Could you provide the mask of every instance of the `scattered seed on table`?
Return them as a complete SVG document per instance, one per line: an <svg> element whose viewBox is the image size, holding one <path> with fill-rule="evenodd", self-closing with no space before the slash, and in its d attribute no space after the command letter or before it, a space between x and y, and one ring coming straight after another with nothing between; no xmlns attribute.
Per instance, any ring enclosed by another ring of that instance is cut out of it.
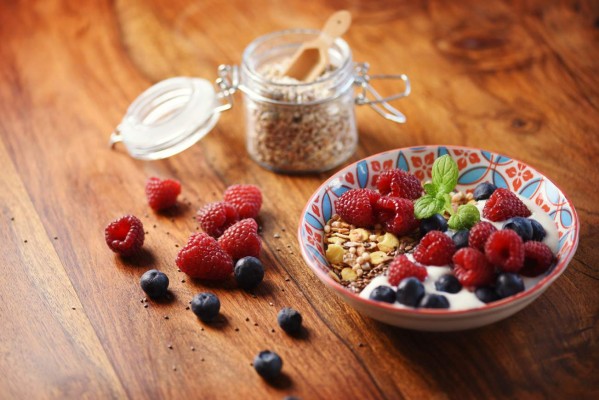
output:
<svg viewBox="0 0 599 400"><path fill-rule="evenodd" d="M249 317L246 317L245 321L246 320L247 323L250 319L249 318Z"/></svg>
<svg viewBox="0 0 599 400"><path fill-rule="evenodd" d="M173 348L172 344L169 344L168 347L169 349L173 349Z"/></svg>
<svg viewBox="0 0 599 400"><path fill-rule="evenodd" d="M166 314L164 317L165 320L168 320L169 318L168 314L167 316Z"/></svg>
<svg viewBox="0 0 599 400"><path fill-rule="evenodd" d="M186 306L185 309L188 310L191 308L188 306Z"/></svg>
<svg viewBox="0 0 599 400"><path fill-rule="evenodd" d="M239 332L239 328L235 328L235 331L238 332Z"/></svg>
<svg viewBox="0 0 599 400"><path fill-rule="evenodd" d="M290 278L285 278L285 281L288 282L290 281Z"/></svg>
<svg viewBox="0 0 599 400"><path fill-rule="evenodd" d="M24 240L24 243L28 243L28 240Z"/></svg>
<svg viewBox="0 0 599 400"><path fill-rule="evenodd" d="M201 358L201 362L204 362L206 360L203 358Z"/></svg>
<svg viewBox="0 0 599 400"><path fill-rule="evenodd" d="M358 345L358 347L364 347L365 345L364 344L360 342Z"/></svg>
<svg viewBox="0 0 599 400"><path fill-rule="evenodd" d="M180 246L178 244L174 244L176 245L174 246L178 248Z"/></svg>
<svg viewBox="0 0 599 400"><path fill-rule="evenodd" d="M272 236L277 239L281 237L278 233L276 233Z"/></svg>
<svg viewBox="0 0 599 400"><path fill-rule="evenodd" d="M76 307L72 307L72 310L76 310Z"/></svg>
<svg viewBox="0 0 599 400"><path fill-rule="evenodd" d="M13 217L11 217L11 221L14 221L16 219Z"/></svg>
<svg viewBox="0 0 599 400"><path fill-rule="evenodd" d="M272 330L271 328L271 332L274 333L275 331L274 327Z"/></svg>
<svg viewBox="0 0 599 400"><path fill-rule="evenodd" d="M281 228L282 232L285 232L287 230L285 228Z"/></svg>
<svg viewBox="0 0 599 400"><path fill-rule="evenodd" d="M273 306L275 305L271 302L269 302L270 307L271 306Z"/></svg>
<svg viewBox="0 0 599 400"><path fill-rule="evenodd" d="M55 235L54 240L58 240L58 236L57 238Z"/></svg>
<svg viewBox="0 0 599 400"><path fill-rule="evenodd" d="M174 366L172 367L173 371L176 371L178 369L176 368L178 367Z"/></svg>
<svg viewBox="0 0 599 400"><path fill-rule="evenodd" d="M144 308L148 308L150 306L148 304L144 304Z"/></svg>
<svg viewBox="0 0 599 400"><path fill-rule="evenodd" d="M256 322L255 321L254 326L258 326L258 323Z"/></svg>
<svg viewBox="0 0 599 400"><path fill-rule="evenodd" d="M184 279L182 279L181 282L184 283L187 281Z"/></svg>
<svg viewBox="0 0 599 400"><path fill-rule="evenodd" d="M204 331L204 328L202 327L199 329L202 331Z"/></svg>

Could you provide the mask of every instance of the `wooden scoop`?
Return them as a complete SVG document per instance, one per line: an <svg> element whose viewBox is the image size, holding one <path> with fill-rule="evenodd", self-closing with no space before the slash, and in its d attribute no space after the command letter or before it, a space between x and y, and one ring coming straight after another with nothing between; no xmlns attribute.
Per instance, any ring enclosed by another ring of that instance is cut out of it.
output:
<svg viewBox="0 0 599 400"><path fill-rule="evenodd" d="M346 9L335 13L328 18L319 36L315 39L301 45L292 58L287 68L282 75L291 77L301 81L310 82L316 80L319 75L321 75L329 63L328 49L333 44L334 40L344 34L350 26L351 22L351 15Z"/></svg>

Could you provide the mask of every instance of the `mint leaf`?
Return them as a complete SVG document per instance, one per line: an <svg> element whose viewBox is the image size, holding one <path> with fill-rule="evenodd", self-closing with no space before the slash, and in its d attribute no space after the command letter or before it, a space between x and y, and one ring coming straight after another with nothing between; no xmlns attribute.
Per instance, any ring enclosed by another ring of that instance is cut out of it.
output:
<svg viewBox="0 0 599 400"><path fill-rule="evenodd" d="M415 202L414 209L414 213L417 219L422 219L430 217L436 213L438 213L442 211L445 205L444 200L435 197L427 194L420 198Z"/></svg>
<svg viewBox="0 0 599 400"><path fill-rule="evenodd" d="M437 186L435 184L431 183L428 183L424 184L424 190L426 194L434 196L437 194L438 190Z"/></svg>
<svg viewBox="0 0 599 400"><path fill-rule="evenodd" d="M449 215L453 215L454 214L454 210L452 205L451 196L450 194L446 193L444 195L444 209Z"/></svg>
<svg viewBox="0 0 599 400"><path fill-rule="evenodd" d="M480 220L480 214L478 209L474 205L470 204L466 204L458 207L457 211L450 218L448 222L448 226L452 229L456 230L465 229L469 229Z"/></svg>
<svg viewBox="0 0 599 400"><path fill-rule="evenodd" d="M433 183L437 188L439 192L448 193L454 189L457 183L459 172L457 164L448 154L436 159L433 165L432 174L432 179Z"/></svg>

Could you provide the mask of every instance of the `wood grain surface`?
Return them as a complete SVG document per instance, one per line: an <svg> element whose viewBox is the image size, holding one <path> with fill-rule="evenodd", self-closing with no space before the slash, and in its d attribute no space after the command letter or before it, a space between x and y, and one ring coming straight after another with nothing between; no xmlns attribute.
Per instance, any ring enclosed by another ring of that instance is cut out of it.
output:
<svg viewBox="0 0 599 400"><path fill-rule="evenodd" d="M595 1L349 1L204 0L22 1L0 1L0 397L4 399L48 398L217 399L225 398L276 399L292 394L305 399L537 398L599 398L599 216L597 205L599 194L599 3ZM365 107L357 108L361 144L351 161L388 149L423 144L458 144L489 149L523 160L543 172L569 195L581 218L581 244L569 268L536 302L510 319L480 329L454 333L420 333L387 326L357 314L318 281L301 259L295 232L304 202L330 173L306 176L277 175L260 168L246 156L242 107L238 106L223 115L213 133L184 153L159 162L141 162L107 146L108 137L131 101L143 90L161 79L181 75L215 78L219 63L239 64L243 48L256 36L288 27L319 27L330 12L344 8L352 11L354 22L346 37L357 61L368 61L375 73L407 73L413 82L413 94L396 105L409 117L406 125L389 123ZM210 286L187 279L173 264L177 251L197 225L192 218L200 205L220 199L220 193L231 183L260 184L265 197L261 218L266 279L253 296L230 283ZM140 216L148 232L144 255L128 262L113 255L104 242L103 229L109 221L128 212ZM144 182L151 175L177 178L183 183L183 198L177 210L167 215L150 212L144 197ZM173 301L144 305L138 277L152 266L170 275ZM201 324L186 307L193 294L208 288L221 297L223 318L216 324ZM284 360L284 377L271 385L260 379L250 364L256 352L267 348L278 352ZM300 339L287 336L276 326L276 312L285 305L301 310L307 331Z"/></svg>

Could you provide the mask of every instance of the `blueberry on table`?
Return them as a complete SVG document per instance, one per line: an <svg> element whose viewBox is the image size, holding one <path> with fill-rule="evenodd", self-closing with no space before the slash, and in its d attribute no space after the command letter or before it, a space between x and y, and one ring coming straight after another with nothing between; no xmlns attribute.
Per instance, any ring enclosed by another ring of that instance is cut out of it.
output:
<svg viewBox="0 0 599 400"><path fill-rule="evenodd" d="M271 351L265 350L267 351L262 351L255 357L253 362L254 368L259 375L264 378L268 380L273 379L279 376L282 368L283 362L279 355Z"/></svg>
<svg viewBox="0 0 599 400"><path fill-rule="evenodd" d="M475 293L476 297L481 301L485 303L488 303L496 301L500 299L500 298L496 291L493 287L485 286L481 287L476 288Z"/></svg>
<svg viewBox="0 0 599 400"><path fill-rule="evenodd" d="M143 291L151 298L155 299L164 297L168 293L169 279L166 274L155 269L146 271L141 277L140 280L140 284Z"/></svg>
<svg viewBox="0 0 599 400"><path fill-rule="evenodd" d="M462 288L462 286L458 280L455 276L450 274L447 274L440 277L435 283L435 288L439 291L450 293L458 293Z"/></svg>
<svg viewBox="0 0 599 400"><path fill-rule="evenodd" d="M447 230L448 226L447 221L442 215L437 213L428 218L422 219L420 222L420 232L423 236L427 233L434 230L442 231L443 232Z"/></svg>
<svg viewBox="0 0 599 400"><path fill-rule="evenodd" d="M530 222L532 227L533 234L532 235L532 239L530 240L537 241L543 241L546 235L546 232L543 226L537 220L533 219L529 219Z"/></svg>
<svg viewBox="0 0 599 400"><path fill-rule="evenodd" d="M498 276L496 283L496 291L500 298L505 298L516 294L520 292L524 291L525 287L522 279L519 274L513 273L503 273Z"/></svg>
<svg viewBox="0 0 599 400"><path fill-rule="evenodd" d="M394 303L396 299L396 293L391 287L382 285L375 288L370 294L369 298L372 300L390 303Z"/></svg>
<svg viewBox="0 0 599 400"><path fill-rule="evenodd" d="M300 313L294 309L289 307L287 307L280 310L277 317L277 321L279 325L286 333L293 334L298 332L301 330L302 322L302 317Z"/></svg>
<svg viewBox="0 0 599 400"><path fill-rule="evenodd" d="M401 304L412 307L417 307L426 292L423 285L418 279L413 277L408 278L404 279L399 284L396 296L397 301Z"/></svg>
<svg viewBox="0 0 599 400"><path fill-rule="evenodd" d="M453 234L452 239L457 250L462 249L460 248L468 247L469 233L469 231L465 229L461 229L463 230L459 230Z"/></svg>
<svg viewBox="0 0 599 400"><path fill-rule="evenodd" d="M487 182L483 182L476 186L476 187L473 193L473 196L475 200L485 200L489 198L497 188L496 186L492 184Z"/></svg>
<svg viewBox="0 0 599 400"><path fill-rule="evenodd" d="M446 297L442 295L429 293L424 296L420 304L420 307L425 308L446 309L450 307L449 302Z"/></svg>
<svg viewBox="0 0 599 400"><path fill-rule="evenodd" d="M533 237L533 229L532 224L530 219L522 217L514 217L509 220L503 225L503 229L510 229L514 231L521 237L523 241L530 241Z"/></svg>
<svg viewBox="0 0 599 400"><path fill-rule="evenodd" d="M262 263L258 258L250 256L240 258L237 262L234 269L234 275L237 282L238 286L244 289L251 289L257 286L263 280L264 274L264 269Z"/></svg>
<svg viewBox="0 0 599 400"><path fill-rule="evenodd" d="M199 317L202 321L206 322L210 322L218 315L220 308L220 302L218 298L215 294L207 292L203 292L205 293L200 293L194 296L191 302L191 309L195 315Z"/></svg>

